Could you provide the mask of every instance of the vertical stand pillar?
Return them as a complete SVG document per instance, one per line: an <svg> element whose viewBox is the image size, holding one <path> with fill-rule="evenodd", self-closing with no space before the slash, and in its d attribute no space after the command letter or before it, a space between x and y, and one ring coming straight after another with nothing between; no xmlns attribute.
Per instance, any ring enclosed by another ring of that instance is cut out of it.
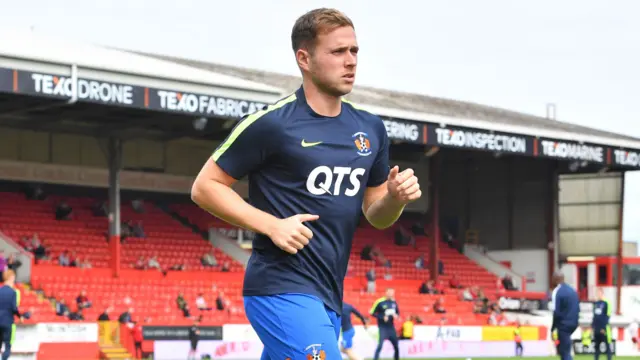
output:
<svg viewBox="0 0 640 360"><path fill-rule="evenodd" d="M439 274L438 268L439 258L439 244L441 240L440 217L440 207L439 203L440 187L440 172L441 156L437 155L431 158L430 164L431 168L429 172L430 176L431 206L431 221L433 232L433 240L431 246L429 260L431 278L434 282L438 280Z"/></svg>
<svg viewBox="0 0 640 360"><path fill-rule="evenodd" d="M120 183L119 178L122 161L122 144L120 139L111 136L108 143L109 183L109 237L111 257L111 266L114 277L119 277L120 271L120 249L121 227L120 198Z"/></svg>
<svg viewBox="0 0 640 360"><path fill-rule="evenodd" d="M622 172L621 177L620 197L619 218L619 236L618 241L617 264L617 270L616 299L616 311L617 315L621 315L621 302L622 288L624 280L624 272L623 263L624 259L623 246L624 245L623 240L624 203L625 183L625 172Z"/></svg>

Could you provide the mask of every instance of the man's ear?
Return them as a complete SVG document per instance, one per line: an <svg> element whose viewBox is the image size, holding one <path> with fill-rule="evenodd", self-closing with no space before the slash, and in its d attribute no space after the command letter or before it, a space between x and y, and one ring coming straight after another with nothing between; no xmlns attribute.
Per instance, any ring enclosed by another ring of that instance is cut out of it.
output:
<svg viewBox="0 0 640 360"><path fill-rule="evenodd" d="M311 54L305 49L300 48L296 52L296 60L298 65L301 70L305 71L309 71L309 67L311 56Z"/></svg>

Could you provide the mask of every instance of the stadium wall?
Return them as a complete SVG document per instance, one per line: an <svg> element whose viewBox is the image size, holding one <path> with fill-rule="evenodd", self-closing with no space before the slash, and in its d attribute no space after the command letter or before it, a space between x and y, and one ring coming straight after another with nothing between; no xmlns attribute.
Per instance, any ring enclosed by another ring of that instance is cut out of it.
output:
<svg viewBox="0 0 640 360"><path fill-rule="evenodd" d="M549 240L549 212L551 208L554 167L553 162L532 158L509 156L496 156L490 153L450 150L440 151L443 157L441 178L442 190L440 211L444 229L453 229L455 237L462 238L467 230L477 231L480 244L490 250L535 249L546 248Z"/></svg>
<svg viewBox="0 0 640 360"><path fill-rule="evenodd" d="M490 251L486 254L491 258L510 268L517 273L522 275L526 280L526 287L527 291L533 291L546 292L550 289L549 282L548 249L526 249L524 250L514 250Z"/></svg>

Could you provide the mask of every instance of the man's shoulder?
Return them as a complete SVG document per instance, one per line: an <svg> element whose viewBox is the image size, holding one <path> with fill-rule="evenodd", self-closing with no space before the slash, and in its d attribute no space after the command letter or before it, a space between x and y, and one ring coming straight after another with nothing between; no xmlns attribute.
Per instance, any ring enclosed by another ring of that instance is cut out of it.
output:
<svg viewBox="0 0 640 360"><path fill-rule="evenodd" d="M381 117L371 112L365 108L358 104L345 99L342 99L343 103L352 115L362 119L365 121L378 127L383 127L384 123Z"/></svg>
<svg viewBox="0 0 640 360"><path fill-rule="evenodd" d="M292 94L274 103L269 105L258 111L245 115L240 121L236 127L245 128L249 126L267 127L272 130L278 127L282 127L286 120L294 115L294 111L296 107L296 95Z"/></svg>

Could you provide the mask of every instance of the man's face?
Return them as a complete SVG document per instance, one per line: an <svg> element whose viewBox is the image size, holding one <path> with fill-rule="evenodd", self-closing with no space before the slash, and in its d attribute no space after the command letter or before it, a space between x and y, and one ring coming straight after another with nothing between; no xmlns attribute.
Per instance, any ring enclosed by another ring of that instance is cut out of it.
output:
<svg viewBox="0 0 640 360"><path fill-rule="evenodd" d="M336 97L345 95L351 92L355 81L358 47L355 32L352 27L345 26L333 30L329 32L320 34L316 40L315 47L310 54L307 71L311 76L312 82L322 91L328 94Z"/></svg>
<svg viewBox="0 0 640 360"><path fill-rule="evenodd" d="M394 298L395 294L395 293L394 289L388 289L386 292L386 294L387 298L392 299Z"/></svg>

